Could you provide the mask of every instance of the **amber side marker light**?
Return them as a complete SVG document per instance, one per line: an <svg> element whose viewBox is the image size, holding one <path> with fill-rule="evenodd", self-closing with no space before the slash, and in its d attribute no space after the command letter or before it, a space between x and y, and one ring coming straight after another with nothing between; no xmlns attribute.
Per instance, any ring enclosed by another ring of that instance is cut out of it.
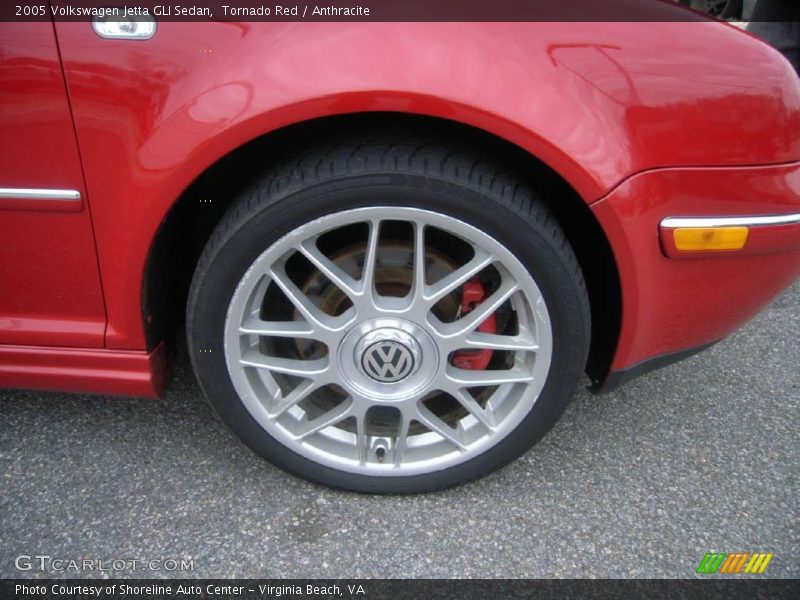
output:
<svg viewBox="0 0 800 600"><path fill-rule="evenodd" d="M729 227L707 227L677 228L673 230L674 243L677 250L690 252L697 251L714 251L737 250L744 248L748 238L749 228L742 226L733 226Z"/></svg>

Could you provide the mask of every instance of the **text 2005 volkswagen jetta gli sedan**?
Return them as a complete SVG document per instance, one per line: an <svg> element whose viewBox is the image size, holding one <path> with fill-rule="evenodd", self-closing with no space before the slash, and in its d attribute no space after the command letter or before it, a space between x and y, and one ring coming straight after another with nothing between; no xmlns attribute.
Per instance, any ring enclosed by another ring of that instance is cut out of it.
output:
<svg viewBox="0 0 800 600"><path fill-rule="evenodd" d="M254 450L287 471L336 487L373 492L423 492L488 474L528 450L560 417L585 370L599 391L715 342L751 317L800 274L800 83L782 55L745 33L717 22L585 23L157 23L115 29L114 23L48 22L0 24L0 140L0 272L0 385L146 396L163 392L167 349L185 323L192 362L204 392L223 420Z"/></svg>

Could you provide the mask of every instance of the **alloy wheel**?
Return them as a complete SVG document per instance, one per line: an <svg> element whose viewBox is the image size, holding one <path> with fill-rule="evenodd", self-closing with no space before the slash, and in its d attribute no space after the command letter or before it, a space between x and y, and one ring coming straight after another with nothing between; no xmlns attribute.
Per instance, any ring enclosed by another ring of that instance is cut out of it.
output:
<svg viewBox="0 0 800 600"><path fill-rule="evenodd" d="M491 236L454 217L418 208L377 206L338 212L312 221L280 239L255 259L237 286L226 315L224 343L226 363L232 382L248 412L272 437L295 452L327 467L370 476L413 475L441 470L477 457L513 431L530 411L543 388L550 366L553 347L549 314L541 292L527 270L511 252Z"/></svg>

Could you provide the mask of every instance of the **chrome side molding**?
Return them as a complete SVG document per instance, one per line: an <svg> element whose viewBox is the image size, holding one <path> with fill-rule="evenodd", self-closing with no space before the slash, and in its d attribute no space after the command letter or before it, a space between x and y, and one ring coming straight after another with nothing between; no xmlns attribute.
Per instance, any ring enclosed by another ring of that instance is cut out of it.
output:
<svg viewBox="0 0 800 600"><path fill-rule="evenodd" d="M793 214L743 217L669 217L665 218L660 222L661 227L673 229L678 228L702 228L725 227L750 227L784 225L800 224L800 213Z"/></svg>
<svg viewBox="0 0 800 600"><path fill-rule="evenodd" d="M71 201L79 201L81 198L81 194L78 190L55 189L21 188L0 188L0 199L29 200L48 200Z"/></svg>

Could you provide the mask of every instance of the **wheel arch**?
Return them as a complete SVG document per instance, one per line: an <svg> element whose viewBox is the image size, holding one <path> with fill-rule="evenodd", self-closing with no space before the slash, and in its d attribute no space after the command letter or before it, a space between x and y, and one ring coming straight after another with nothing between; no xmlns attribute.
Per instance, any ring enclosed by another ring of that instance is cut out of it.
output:
<svg viewBox="0 0 800 600"><path fill-rule="evenodd" d="M474 125L457 110L448 118L411 112L389 111L350 112L289 122L239 145L206 165L169 207L151 241L144 273L142 291L142 313L148 348L164 340L173 340L183 324L185 304L191 278L203 247L233 198L269 165L322 139L345 139L349 133L390 128L432 136L443 143L463 143L502 161L532 183L558 219L577 255L587 283L592 311L592 343L586 372L596 382L605 378L614 355L620 329L622 304L619 273L607 237L587 205L602 191L592 177L554 146L490 115L479 115L477 120L495 124L486 128ZM556 169L531 150L531 145L561 166L566 173Z"/></svg>

